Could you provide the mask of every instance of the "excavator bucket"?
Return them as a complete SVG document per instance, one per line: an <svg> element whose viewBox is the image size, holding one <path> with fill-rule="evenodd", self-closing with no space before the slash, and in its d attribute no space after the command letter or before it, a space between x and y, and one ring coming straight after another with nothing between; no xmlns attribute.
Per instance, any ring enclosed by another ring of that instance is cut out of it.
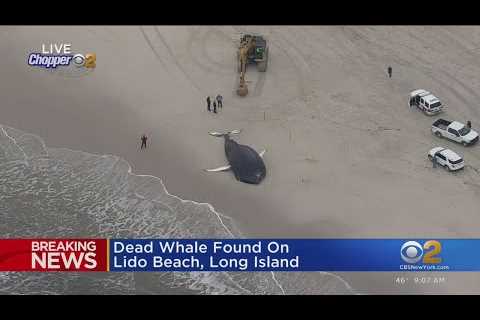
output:
<svg viewBox="0 0 480 320"><path fill-rule="evenodd" d="M237 90L237 94L240 96L246 96L248 93L248 88L245 79L245 74L243 71L240 76L239 86Z"/></svg>

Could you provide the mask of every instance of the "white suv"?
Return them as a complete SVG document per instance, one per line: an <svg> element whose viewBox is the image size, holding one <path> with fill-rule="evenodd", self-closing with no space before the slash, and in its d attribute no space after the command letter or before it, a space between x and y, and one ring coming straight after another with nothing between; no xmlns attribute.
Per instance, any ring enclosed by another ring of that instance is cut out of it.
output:
<svg viewBox="0 0 480 320"><path fill-rule="evenodd" d="M464 162L463 158L451 150L441 147L437 147L430 150L428 154L428 158L432 161L436 161L440 165L444 167L450 171L454 171L459 170L464 168Z"/></svg>

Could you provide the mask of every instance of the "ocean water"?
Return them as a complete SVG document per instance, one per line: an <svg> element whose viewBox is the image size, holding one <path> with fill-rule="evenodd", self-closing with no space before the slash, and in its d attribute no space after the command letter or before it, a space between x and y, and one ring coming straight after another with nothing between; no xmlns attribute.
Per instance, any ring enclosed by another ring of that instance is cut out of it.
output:
<svg viewBox="0 0 480 320"><path fill-rule="evenodd" d="M71 238L80 237L109 238L242 238L241 233L230 218L218 212L210 205L182 199L169 193L159 177L134 175L130 166L125 160L113 155L98 155L62 148L48 148L40 137L5 126L0 126L0 238L26 238L33 237ZM0 294L251 294L353 294L353 290L344 280L333 274L321 272L214 272L126 273L38 273L0 272Z"/></svg>

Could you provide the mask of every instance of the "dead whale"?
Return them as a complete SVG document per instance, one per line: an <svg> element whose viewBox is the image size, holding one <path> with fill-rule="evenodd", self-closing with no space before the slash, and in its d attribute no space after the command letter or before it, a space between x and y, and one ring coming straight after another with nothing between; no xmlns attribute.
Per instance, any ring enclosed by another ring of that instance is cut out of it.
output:
<svg viewBox="0 0 480 320"><path fill-rule="evenodd" d="M239 144L230 137L230 134L237 134L241 132L240 130L233 130L227 133L211 132L209 134L216 137L224 137L224 142L225 154L229 164L224 166L213 169L205 169L209 172L218 172L231 170L234 174L237 180L243 182L251 184L258 184L266 177L266 168L262 158L265 153L265 149L259 154L252 148L248 146Z"/></svg>

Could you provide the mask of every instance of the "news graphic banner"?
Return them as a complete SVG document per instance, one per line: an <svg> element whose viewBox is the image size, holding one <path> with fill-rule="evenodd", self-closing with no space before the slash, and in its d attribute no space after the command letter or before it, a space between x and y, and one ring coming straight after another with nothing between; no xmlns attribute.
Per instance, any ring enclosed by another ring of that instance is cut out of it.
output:
<svg viewBox="0 0 480 320"><path fill-rule="evenodd" d="M209 271L326 271L332 272L349 271L480 271L480 239L290 239L0 239L0 271L44 271L149 272L159 272L178 271L182 272Z"/></svg>

